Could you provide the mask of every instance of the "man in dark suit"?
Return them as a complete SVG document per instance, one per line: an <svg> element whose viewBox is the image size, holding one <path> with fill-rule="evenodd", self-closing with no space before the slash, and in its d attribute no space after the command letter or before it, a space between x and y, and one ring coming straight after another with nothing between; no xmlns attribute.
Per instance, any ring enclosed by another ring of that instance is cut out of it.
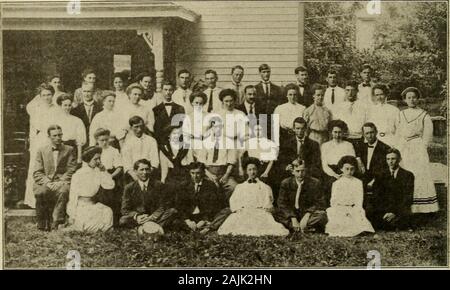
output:
<svg viewBox="0 0 450 290"><path fill-rule="evenodd" d="M367 215L371 221L373 226L377 229L389 230L399 228L404 228L410 226L411 208L413 202L414 186L414 175L410 172L400 167L401 155L398 150L392 148L387 151L386 158L386 162L388 166L388 170L383 172L376 180L374 185L375 205L373 212Z"/></svg>
<svg viewBox="0 0 450 290"><path fill-rule="evenodd" d="M275 107L283 103L287 102L286 98L283 94L282 88L274 84L270 81L271 69L267 64L263 64L259 67L259 71L262 81L255 86L257 95L257 99L260 100L263 105L263 109L265 113L269 114L273 113Z"/></svg>
<svg viewBox="0 0 450 290"><path fill-rule="evenodd" d="M297 97L297 102L300 104L304 105L305 107L309 107L313 102L313 93L311 88L309 84L308 83L308 73L306 67L302 66L300 66L295 69L295 74L297 78L297 84L299 88L299 93Z"/></svg>
<svg viewBox="0 0 450 290"><path fill-rule="evenodd" d="M316 142L308 138L307 133L308 128L306 121L301 117L297 117L293 123L293 127L294 135L287 136L280 145L280 150L278 158L278 164L279 172L284 173L282 177L287 177L285 171L291 169L290 166L292 160L298 158L303 159L310 174L310 175L320 180L322 176L320 145Z"/></svg>
<svg viewBox="0 0 450 290"><path fill-rule="evenodd" d="M178 190L176 196L175 207L178 212L179 224L192 231L198 231L202 233L208 232L212 230L217 230L231 212L226 206L224 194L220 192L214 183L205 177L205 167L204 163L194 162L189 165L190 180L182 185L183 191Z"/></svg>
<svg viewBox="0 0 450 290"><path fill-rule="evenodd" d="M255 86L256 90L257 101L261 104L262 109L261 112L268 115L268 123L267 127L268 131L267 137L271 139L272 133L272 129L279 125L277 123L276 126L272 126L272 122L269 122L274 111L277 106L287 102L287 99L283 92L282 88L274 84L270 81L271 69L267 64L263 64L259 67L259 71L262 81Z"/></svg>
<svg viewBox="0 0 450 290"><path fill-rule="evenodd" d="M249 85L244 88L243 94L244 92L244 102L235 108L241 111L248 117L249 121L249 127L253 128L254 126L259 124L260 120L260 114L265 114L262 107L261 103L257 99L257 95L255 86ZM249 137L254 137L253 135ZM267 132L263 132L264 134ZM263 135L266 136L268 135Z"/></svg>
<svg viewBox="0 0 450 290"><path fill-rule="evenodd" d="M366 192L372 191L372 187L375 180L389 169L386 162L386 154L390 147L384 143L377 139L377 127L372 123L369 122L364 124L362 128L363 135L363 139L355 144L355 152L361 167L360 170L362 174L361 178L363 182Z"/></svg>
<svg viewBox="0 0 450 290"><path fill-rule="evenodd" d="M183 106L179 105L172 100L172 95L174 91L174 86L169 82L163 82L162 87L163 103L160 104L153 108L155 119L154 131L159 150L165 156L160 156L161 162L161 170L163 175L161 180L165 182L169 168L175 168L177 172L177 177L183 177L183 171L180 164L181 161L186 155L189 150L181 148L175 153L170 140L174 137L174 130L181 128L184 117L185 111ZM182 144L182 134L177 134L179 137L179 148ZM177 142L177 140L173 140L173 142Z"/></svg>
<svg viewBox="0 0 450 290"><path fill-rule="evenodd" d="M76 169L76 156L73 147L62 144L63 133L61 127L57 125L52 125L47 130L50 141L50 144L44 146L38 150L35 159L35 169L33 173L34 182L33 189L36 199L36 208L37 226L39 230L45 230L58 229L58 226L65 223L66 209L70 186L71 178Z"/></svg>
<svg viewBox="0 0 450 290"><path fill-rule="evenodd" d="M169 82L164 82L162 85L163 103L160 104L154 107L153 110L155 118L155 122L154 127L155 137L161 150L169 141L170 135L173 129L181 127L185 111L183 106L176 104L172 99L172 95L174 91L174 86Z"/></svg>
<svg viewBox="0 0 450 290"><path fill-rule="evenodd" d="M327 216L325 210L325 205L323 189L321 185L320 181L308 175L306 163L300 159L296 159L291 164L293 176L283 180L281 184L277 203L277 207L274 214L274 218L279 222L286 226L289 230L297 232L314 231L319 231L323 232L327 221Z"/></svg>
<svg viewBox="0 0 450 290"><path fill-rule="evenodd" d="M94 88L93 84L82 84L82 92L83 102L76 107L71 110L71 114L81 119L84 125L86 130L87 138L90 136L89 131L90 125L95 115L103 110L103 105L95 101L93 96L94 94ZM85 147L90 144L90 140L87 140Z"/></svg>
<svg viewBox="0 0 450 290"><path fill-rule="evenodd" d="M164 189L164 185L151 177L151 164L147 159L142 159L135 162L134 167L138 180L131 183L125 187L122 202L121 211L122 215L119 222L120 226L132 228L139 227L145 232L146 227L146 223L155 223L163 228L171 223L176 215L176 210L170 206L173 202L173 198L167 194Z"/></svg>

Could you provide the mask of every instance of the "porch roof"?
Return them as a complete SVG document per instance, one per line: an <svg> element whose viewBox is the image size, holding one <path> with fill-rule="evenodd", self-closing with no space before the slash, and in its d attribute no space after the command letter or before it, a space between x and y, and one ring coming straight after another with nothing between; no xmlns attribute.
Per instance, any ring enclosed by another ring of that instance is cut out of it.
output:
<svg viewBox="0 0 450 290"><path fill-rule="evenodd" d="M200 17L200 15L177 4L170 2L153 2L149 3L135 2L129 2L125 3L121 2L103 1L99 2L95 1L80 1L80 8L79 13L75 13L67 7L70 2L75 3L78 1L64 1L62 2L41 2L5 3L1 4L1 18L3 30L73 30L112 29L117 30L142 28L156 21L166 21L170 19L180 19L190 22L197 22Z"/></svg>

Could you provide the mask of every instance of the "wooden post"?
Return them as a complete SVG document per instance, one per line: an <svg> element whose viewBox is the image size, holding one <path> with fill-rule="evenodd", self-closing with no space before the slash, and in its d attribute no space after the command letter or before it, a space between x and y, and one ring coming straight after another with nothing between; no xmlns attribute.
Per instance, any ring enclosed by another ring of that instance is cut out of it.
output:
<svg viewBox="0 0 450 290"><path fill-rule="evenodd" d="M162 88L162 83L164 79L164 52L163 48L164 32L164 27L162 23L155 23L151 28L144 30L137 30L138 35L142 35L142 36L148 45L154 56L155 69L156 73L156 92L160 92Z"/></svg>

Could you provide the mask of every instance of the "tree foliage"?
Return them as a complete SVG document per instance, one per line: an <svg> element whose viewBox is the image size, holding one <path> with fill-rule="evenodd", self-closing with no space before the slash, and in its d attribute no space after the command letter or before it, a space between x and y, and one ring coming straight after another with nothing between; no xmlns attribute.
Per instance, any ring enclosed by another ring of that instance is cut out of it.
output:
<svg viewBox="0 0 450 290"><path fill-rule="evenodd" d="M305 44L306 58L306 64L311 69L313 81L319 81L325 77L326 72L330 67L339 69L342 79L357 77L362 63L369 63L376 69L376 79L391 86L391 96L397 99L402 89L408 86L415 86L421 89L425 97L445 97L447 93L446 87L447 75L447 3L420 2L416 3L382 3L381 15L376 19L375 46L373 50L359 51L354 46L356 22L355 12L363 7L361 3L346 4L331 2L326 3L308 3L306 7L306 28L314 34L309 33Z"/></svg>

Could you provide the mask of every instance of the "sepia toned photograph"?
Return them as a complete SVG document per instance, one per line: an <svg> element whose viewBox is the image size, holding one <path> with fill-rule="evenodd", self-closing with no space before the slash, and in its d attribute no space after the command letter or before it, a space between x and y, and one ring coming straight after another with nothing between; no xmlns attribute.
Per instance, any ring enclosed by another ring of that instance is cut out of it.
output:
<svg viewBox="0 0 450 290"><path fill-rule="evenodd" d="M198 269L339 269L448 268L448 35L448 1L154 1L146 0L124 1L0 1L2 198L1 267L5 269ZM236 286L273 283L270 276L232 277L219 282ZM195 284L209 287L220 280L185 275L175 282L181 285Z"/></svg>

